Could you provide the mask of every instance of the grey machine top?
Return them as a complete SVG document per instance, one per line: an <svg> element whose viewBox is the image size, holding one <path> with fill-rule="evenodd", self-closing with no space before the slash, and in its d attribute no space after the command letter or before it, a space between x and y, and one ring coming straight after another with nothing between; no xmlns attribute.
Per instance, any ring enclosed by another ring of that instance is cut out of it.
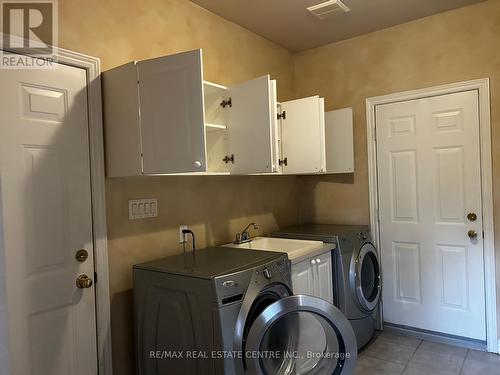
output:
<svg viewBox="0 0 500 375"><path fill-rule="evenodd" d="M365 225L350 225L328 224L303 224L305 225L292 226L273 233L272 234L273 237L292 238L314 240L318 240L329 243L336 243L337 237L347 237L356 236L362 233L369 233L369 226Z"/></svg>
<svg viewBox="0 0 500 375"><path fill-rule="evenodd" d="M254 268L282 257L285 253L264 251L258 250L240 249L227 247L209 247L184 254L176 255L141 264L134 265L134 270L146 270L179 275L205 279L212 279L216 277L240 271Z"/></svg>

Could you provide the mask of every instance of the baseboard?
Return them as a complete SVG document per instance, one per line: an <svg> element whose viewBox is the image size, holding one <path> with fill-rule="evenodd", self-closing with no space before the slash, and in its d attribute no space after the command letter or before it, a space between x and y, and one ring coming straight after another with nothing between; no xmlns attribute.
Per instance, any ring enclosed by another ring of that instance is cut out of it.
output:
<svg viewBox="0 0 500 375"><path fill-rule="evenodd" d="M418 338L424 340L446 344L457 346L480 351L486 351L486 342L477 340L471 339L424 330L417 329L412 327L402 326L384 322L384 330L389 332L401 334ZM500 348L500 340L499 342L499 350Z"/></svg>

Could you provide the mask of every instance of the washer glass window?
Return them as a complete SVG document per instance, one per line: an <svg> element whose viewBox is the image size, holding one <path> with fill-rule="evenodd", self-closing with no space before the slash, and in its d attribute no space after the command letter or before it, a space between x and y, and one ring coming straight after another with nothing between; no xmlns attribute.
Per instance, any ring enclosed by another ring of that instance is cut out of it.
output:
<svg viewBox="0 0 500 375"><path fill-rule="evenodd" d="M301 295L282 299L267 307L253 324L250 330L246 355L250 374L263 375L328 375L345 373L350 374L354 369L357 354L355 337L351 326L343 314L332 305L322 299Z"/></svg>
<svg viewBox="0 0 500 375"><path fill-rule="evenodd" d="M374 301L377 296L378 292L379 278L378 266L378 262L373 252L368 252L362 261L360 278L361 276L361 288L364 296L366 300L370 302Z"/></svg>
<svg viewBox="0 0 500 375"><path fill-rule="evenodd" d="M262 368L266 374L308 374L324 362L328 364L324 369L325 373L331 374L343 359L342 355L344 347L342 339L338 337L338 331L321 316L308 312L298 311L284 316L276 321L266 332L261 343L260 351L266 358L261 359Z"/></svg>
<svg viewBox="0 0 500 375"><path fill-rule="evenodd" d="M363 244L360 250L355 264L354 277L351 278L351 282L355 288L359 303L366 311L372 311L377 305L380 295L381 283L378 259L375 248L371 243L368 242Z"/></svg>

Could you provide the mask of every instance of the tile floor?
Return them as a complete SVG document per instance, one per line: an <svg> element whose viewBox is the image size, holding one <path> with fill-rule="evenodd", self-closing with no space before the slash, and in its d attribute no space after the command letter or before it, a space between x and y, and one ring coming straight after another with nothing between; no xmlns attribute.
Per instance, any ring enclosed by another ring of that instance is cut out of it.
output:
<svg viewBox="0 0 500 375"><path fill-rule="evenodd" d="M358 363L355 374L360 375L450 375L455 374L478 375L500 375L500 356L493 354L442 344L425 341L411 337L384 332L379 335L375 341L359 354Z"/></svg>

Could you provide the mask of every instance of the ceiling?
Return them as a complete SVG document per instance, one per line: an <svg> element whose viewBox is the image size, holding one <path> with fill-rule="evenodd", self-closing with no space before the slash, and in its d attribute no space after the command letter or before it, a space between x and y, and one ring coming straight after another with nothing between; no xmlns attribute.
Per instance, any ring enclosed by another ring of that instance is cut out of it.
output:
<svg viewBox="0 0 500 375"><path fill-rule="evenodd" d="M484 0L342 0L352 10L347 13L337 14L327 19L319 19L305 9L327 0L190 0L202 7L250 30L293 51L299 51L350 38L362 34L385 28L441 12L480 2Z"/></svg>

